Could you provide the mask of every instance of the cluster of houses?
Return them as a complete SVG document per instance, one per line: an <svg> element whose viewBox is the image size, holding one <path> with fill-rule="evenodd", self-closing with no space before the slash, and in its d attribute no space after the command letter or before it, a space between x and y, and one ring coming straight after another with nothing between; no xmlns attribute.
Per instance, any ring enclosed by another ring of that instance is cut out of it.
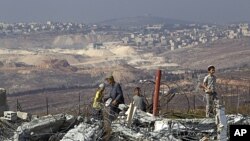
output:
<svg viewBox="0 0 250 141"><path fill-rule="evenodd" d="M139 47L143 46L154 47L164 47L173 50L180 48L188 47L193 46L200 44L208 44L220 39L236 39L241 38L245 36L249 36L250 37L249 25L248 24L244 24L221 26L211 25L213 26L205 25L200 25L190 24L190 25L174 30L169 30L162 25L157 25L149 26L145 27L145 28L144 32L140 32L126 33L122 39L124 44L137 46Z"/></svg>
<svg viewBox="0 0 250 141"><path fill-rule="evenodd" d="M0 22L0 35L4 35L23 34L27 34L38 33L51 32L49 33L57 32L61 33L63 32L74 33L78 32L82 32L86 29L86 25L81 23L70 23L72 22L64 23L56 22L46 21L48 22L41 24L43 23L17 23L11 24Z"/></svg>
<svg viewBox="0 0 250 141"><path fill-rule="evenodd" d="M120 39L125 45L130 45L140 47L162 47L166 48L170 50L175 50L175 49L193 46L200 44L208 44L220 39L236 39L241 38L245 36L250 36L249 24L246 23L242 24L218 25L198 24L175 24L171 26L167 26L166 24L159 24L149 25L134 27L128 27L128 28L106 25L90 25L79 23L70 23L72 22L64 23L47 21L46 23L19 23L9 24L0 22L0 36L25 34L40 33L73 34L78 33L85 34L108 35L114 35Z"/></svg>

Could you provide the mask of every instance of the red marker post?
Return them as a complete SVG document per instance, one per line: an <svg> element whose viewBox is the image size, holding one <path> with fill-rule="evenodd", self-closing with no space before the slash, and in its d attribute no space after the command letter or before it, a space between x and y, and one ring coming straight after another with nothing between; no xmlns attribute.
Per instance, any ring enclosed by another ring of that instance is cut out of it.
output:
<svg viewBox="0 0 250 141"><path fill-rule="evenodd" d="M159 110L158 109L159 95L160 86L161 76L161 70L157 70L156 74L155 87L154 93L153 106L153 115L156 116L158 115Z"/></svg>

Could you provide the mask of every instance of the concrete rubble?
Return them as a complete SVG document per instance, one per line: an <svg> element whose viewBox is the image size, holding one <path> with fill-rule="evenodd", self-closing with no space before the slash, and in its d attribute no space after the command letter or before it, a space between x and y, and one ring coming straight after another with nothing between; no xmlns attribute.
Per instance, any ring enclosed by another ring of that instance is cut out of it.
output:
<svg viewBox="0 0 250 141"><path fill-rule="evenodd" d="M27 139L32 140L47 139L49 138L51 134L58 132L61 127L62 129L62 126L68 126L75 120L73 116L69 115L60 114L56 115L50 115L42 117L37 119L33 119L32 121L23 123L22 125L18 127L15 133L14 138L15 141L26 141Z"/></svg>
<svg viewBox="0 0 250 141"><path fill-rule="evenodd" d="M242 125L240 124L244 125L250 125L250 117L248 116L246 116L239 114L235 115L227 115L227 120L229 125L232 124Z"/></svg>
<svg viewBox="0 0 250 141"><path fill-rule="evenodd" d="M12 111L4 111L4 119L11 121L16 121L17 119L17 113Z"/></svg>
<svg viewBox="0 0 250 141"><path fill-rule="evenodd" d="M157 140L161 141L170 140L174 141L183 140L197 140L201 139L204 135L210 135L212 140L217 134L216 133L216 127L215 120L212 118L196 119L168 119L164 118L154 117L151 114L143 112L139 110L138 109L135 115L134 114L133 125L129 129L127 125L126 127L126 123L123 118L118 118L118 120L113 122L112 127L113 136L119 136L114 139L114 140L118 139L134 141L132 140L141 140L146 141Z"/></svg>
<svg viewBox="0 0 250 141"><path fill-rule="evenodd" d="M92 141L98 140L99 137L101 137L102 131L101 132L100 124L98 122L95 124L90 124L82 122L82 123L79 124L79 125L72 129L68 131L62 139L61 141Z"/></svg>
<svg viewBox="0 0 250 141"><path fill-rule="evenodd" d="M31 115L29 113L17 111L17 117L21 119L26 121L30 119L31 117Z"/></svg>
<svg viewBox="0 0 250 141"><path fill-rule="evenodd" d="M215 118L186 119L170 119L152 116L151 114L139 110L135 110L130 125L127 120L128 114L126 111L121 112L117 119L110 124L111 131L109 140L112 141L122 140L131 141L137 140L138 141L150 141L155 140L164 141L168 140L175 141L190 140L188 141L197 140L215 140L219 138L218 133L218 125L223 123L217 124ZM1 118L0 123L0 140L7 141L24 141L28 140L37 141L70 141L74 140L81 141L101 140L105 133L103 123L102 121L97 119L85 120L81 117L77 118L71 115L63 114L59 114L57 115L51 115L40 117L33 119L29 122L24 122L20 124ZM236 124L250 124L250 116L236 115L226 115L226 119L227 125ZM27 113L22 113L22 114L25 120Z"/></svg>

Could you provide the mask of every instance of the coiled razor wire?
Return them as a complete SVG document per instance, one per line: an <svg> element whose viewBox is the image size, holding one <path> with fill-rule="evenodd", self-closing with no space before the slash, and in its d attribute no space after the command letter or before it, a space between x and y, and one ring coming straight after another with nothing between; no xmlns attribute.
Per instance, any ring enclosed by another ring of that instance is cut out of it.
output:
<svg viewBox="0 0 250 141"><path fill-rule="evenodd" d="M184 110L184 113L188 113L190 109L190 104L189 99L187 95L184 90L181 89L183 88L176 83L174 82L161 82L160 89L159 98L160 102L159 103L160 105L160 109L168 109L168 106L170 106L172 100L181 101L184 106L182 106L181 110ZM145 80L141 82L142 95L145 97L147 104L147 111L151 111L152 113L153 102L153 98L154 92L155 82L151 80ZM182 100L179 100L177 99L182 98ZM176 96L176 100L175 98Z"/></svg>

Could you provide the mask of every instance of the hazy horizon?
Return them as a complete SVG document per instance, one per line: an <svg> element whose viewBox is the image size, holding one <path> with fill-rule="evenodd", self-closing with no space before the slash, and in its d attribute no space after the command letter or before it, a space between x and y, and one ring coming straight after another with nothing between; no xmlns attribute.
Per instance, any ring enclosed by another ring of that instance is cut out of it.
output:
<svg viewBox="0 0 250 141"><path fill-rule="evenodd" d="M112 19L150 15L157 17L167 18L180 20L194 22L222 23L243 22L250 22L250 0L242 0L238 1L232 0L171 0L122 0L76 0L72 1L68 0L45 0L41 1L35 0L23 0L19 1L11 0L2 0L0 7L0 22L7 22L11 23L16 22L44 22L48 21L69 22L94 23Z"/></svg>

